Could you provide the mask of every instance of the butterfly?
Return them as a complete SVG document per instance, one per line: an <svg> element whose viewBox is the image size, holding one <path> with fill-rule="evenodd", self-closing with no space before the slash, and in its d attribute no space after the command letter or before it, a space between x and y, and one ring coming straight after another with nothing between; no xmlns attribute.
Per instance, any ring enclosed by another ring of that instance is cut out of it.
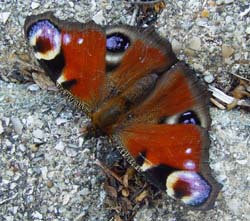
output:
<svg viewBox="0 0 250 221"><path fill-rule="evenodd" d="M91 119L92 124L89 130L98 130L105 134L118 145L121 153L128 161L154 185L167 193L171 197L195 209L205 210L212 208L222 186L213 178L208 162L208 149L210 145L208 130L211 122L208 109L209 95L205 87L201 83L191 68L183 62L178 60L172 49L171 44L165 39L161 37L151 28L145 29L124 25L107 26L103 27L91 21L85 24L77 22L62 21L55 17L51 11L41 14L27 17L24 26L24 31L28 44L33 50L34 55L42 67L55 84L74 100Z"/></svg>

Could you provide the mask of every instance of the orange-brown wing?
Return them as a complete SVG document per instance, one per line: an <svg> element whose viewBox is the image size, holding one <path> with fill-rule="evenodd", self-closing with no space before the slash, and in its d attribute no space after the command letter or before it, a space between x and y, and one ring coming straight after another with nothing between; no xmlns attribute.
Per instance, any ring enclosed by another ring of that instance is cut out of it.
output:
<svg viewBox="0 0 250 221"><path fill-rule="evenodd" d="M40 15L28 17L25 22L25 34L29 44L35 50L35 56L53 81L68 91L70 95L77 99L79 102L84 104L89 112L95 109L101 100L105 90L105 69L106 65L105 61L106 47L106 35L102 28L92 22L85 24L65 22L54 17L52 13L45 13Z"/></svg>
<svg viewBox="0 0 250 221"><path fill-rule="evenodd" d="M206 91L200 84L188 67L182 63L177 63L174 67L162 75L151 94L137 107L128 113L127 117L128 121L124 121L120 126L116 125L114 138L122 147L122 152L129 156L130 162L159 188L167 191L168 195L174 198L179 199L185 204L200 209L208 209L212 207L219 190L221 188L211 175L210 169L208 163L208 149L210 144L207 131L210 123L207 104L208 98Z"/></svg>

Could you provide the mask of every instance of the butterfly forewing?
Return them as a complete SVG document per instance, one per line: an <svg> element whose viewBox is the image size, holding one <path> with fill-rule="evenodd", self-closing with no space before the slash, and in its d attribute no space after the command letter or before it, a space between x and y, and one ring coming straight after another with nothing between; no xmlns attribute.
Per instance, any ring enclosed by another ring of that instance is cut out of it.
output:
<svg viewBox="0 0 250 221"><path fill-rule="evenodd" d="M28 42L34 49L36 57L53 81L64 89L80 103L86 106L89 113L94 110L102 99L102 95L105 91L105 69L106 65L105 61L106 45L106 37L102 28L94 23L93 22L83 25L79 23L72 23L61 21L56 18L50 12L36 16L27 17L25 24L25 34L28 40Z"/></svg>

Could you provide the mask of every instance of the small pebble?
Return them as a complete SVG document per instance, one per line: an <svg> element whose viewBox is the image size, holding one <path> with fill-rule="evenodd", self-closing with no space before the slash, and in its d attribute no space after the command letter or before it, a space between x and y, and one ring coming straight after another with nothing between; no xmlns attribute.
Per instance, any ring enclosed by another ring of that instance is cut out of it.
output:
<svg viewBox="0 0 250 221"><path fill-rule="evenodd" d="M212 83L214 80L214 76L211 74L206 75L204 76L204 80L208 83Z"/></svg>
<svg viewBox="0 0 250 221"><path fill-rule="evenodd" d="M103 24L105 20L104 16L103 15L103 11L101 10L95 14L92 18L93 21L98 24Z"/></svg>
<svg viewBox="0 0 250 221"><path fill-rule="evenodd" d="M10 186L11 191L12 190L16 188L17 184L18 183L11 183Z"/></svg>
<svg viewBox="0 0 250 221"><path fill-rule="evenodd" d="M189 43L189 47L190 49L198 51L201 50L201 39L198 37L193 37L190 41Z"/></svg>
<svg viewBox="0 0 250 221"><path fill-rule="evenodd" d="M47 178L48 169L45 165L45 167L41 167L40 169L41 171L42 177L45 181Z"/></svg>
<svg viewBox="0 0 250 221"><path fill-rule="evenodd" d="M26 146L22 144L21 144L17 147L23 152L27 151L26 150Z"/></svg>
<svg viewBox="0 0 250 221"><path fill-rule="evenodd" d="M39 149L39 145L33 144L32 145L31 143L30 148L32 152L37 152Z"/></svg>
<svg viewBox="0 0 250 221"><path fill-rule="evenodd" d="M32 217L36 219L42 220L43 219L43 215L37 211L36 211L32 213Z"/></svg>
<svg viewBox="0 0 250 221"><path fill-rule="evenodd" d="M236 162L241 165L245 165L249 162L248 161L247 159L242 159L244 160L237 160Z"/></svg>
<svg viewBox="0 0 250 221"><path fill-rule="evenodd" d="M175 53L177 53L182 49L182 45L178 40L174 39L173 39L171 43L172 45L172 47Z"/></svg>
<svg viewBox="0 0 250 221"><path fill-rule="evenodd" d="M56 120L56 124L59 125L61 125L69 121L66 119L61 118L57 118Z"/></svg>
<svg viewBox="0 0 250 221"><path fill-rule="evenodd" d="M48 188L52 188L54 184L52 184L54 183L50 180L47 181L47 186Z"/></svg>
<svg viewBox="0 0 250 221"><path fill-rule="evenodd" d="M56 144L55 149L62 152L63 152L65 147L63 142L61 141L60 141Z"/></svg>
<svg viewBox="0 0 250 221"><path fill-rule="evenodd" d="M70 1L68 1L69 6L72 8L74 7L74 2Z"/></svg>
<svg viewBox="0 0 250 221"><path fill-rule="evenodd" d="M70 157L74 157L77 156L78 152L71 148L66 148L66 155Z"/></svg>
<svg viewBox="0 0 250 221"><path fill-rule="evenodd" d="M11 121L14 129L16 133L20 135L21 134L22 134L23 125L22 124L19 118L15 117L11 117Z"/></svg>
<svg viewBox="0 0 250 221"><path fill-rule="evenodd" d="M215 6L216 4L216 2L214 1L209 1L208 4L210 6Z"/></svg>
<svg viewBox="0 0 250 221"><path fill-rule="evenodd" d="M2 121L0 121L0 133L1 135L4 131L4 129L2 125Z"/></svg>
<svg viewBox="0 0 250 221"><path fill-rule="evenodd" d="M14 217L12 216L11 216L7 215L9 216L4 216L4 220L7 221L14 221Z"/></svg>
<svg viewBox="0 0 250 221"><path fill-rule="evenodd" d="M87 196L90 192L88 188L84 188L78 193L82 196Z"/></svg>
<svg viewBox="0 0 250 221"><path fill-rule="evenodd" d="M250 26L248 26L245 31L247 34L250 34Z"/></svg>
<svg viewBox="0 0 250 221"><path fill-rule="evenodd" d="M229 58L234 52L234 50L231 46L223 44L221 50L222 48L222 57L225 58Z"/></svg>
<svg viewBox="0 0 250 221"><path fill-rule="evenodd" d="M71 194L69 193L64 193L60 196L62 196L62 203L63 205L67 205L71 198Z"/></svg>
<svg viewBox="0 0 250 221"><path fill-rule="evenodd" d="M218 0L216 1L217 5L221 5L225 3L225 0Z"/></svg>
<svg viewBox="0 0 250 221"><path fill-rule="evenodd" d="M242 206L242 202L241 202L236 199L232 198L231 200L227 202L227 204L230 210L235 214L239 214L240 210L240 209Z"/></svg>
<svg viewBox="0 0 250 221"><path fill-rule="evenodd" d="M201 17L207 18L208 16L209 18L209 11L206 9L204 9L201 13Z"/></svg>
<svg viewBox="0 0 250 221"><path fill-rule="evenodd" d="M0 15L0 22L4 24L6 23L11 13L9 12L1 12Z"/></svg>
<svg viewBox="0 0 250 221"><path fill-rule="evenodd" d="M32 133L35 138L42 139L44 138L44 132L42 130L38 129L37 129L32 132L34 133Z"/></svg>
<svg viewBox="0 0 250 221"><path fill-rule="evenodd" d="M37 2L33 2L32 1L31 6L32 9L36 9L41 5Z"/></svg>
<svg viewBox="0 0 250 221"><path fill-rule="evenodd" d="M234 2L234 0L224 0L225 4L230 4Z"/></svg>
<svg viewBox="0 0 250 221"><path fill-rule="evenodd" d="M81 136L78 140L78 146L81 147L82 147L82 146L84 142L84 140Z"/></svg>
<svg viewBox="0 0 250 221"><path fill-rule="evenodd" d="M28 86L28 90L31 91L36 91L40 89L40 87L36 84L32 84Z"/></svg>

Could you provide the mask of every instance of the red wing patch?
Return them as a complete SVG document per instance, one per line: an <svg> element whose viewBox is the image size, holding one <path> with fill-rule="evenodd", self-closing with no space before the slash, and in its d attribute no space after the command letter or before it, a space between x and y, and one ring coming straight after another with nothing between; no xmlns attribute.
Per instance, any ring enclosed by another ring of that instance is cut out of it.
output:
<svg viewBox="0 0 250 221"><path fill-rule="evenodd" d="M123 130L120 135L122 142L124 146L135 159L140 157L140 156L144 158L144 162L142 166L142 170L162 164L181 170L199 171L199 165L201 157L201 150L204 145L206 145L202 140L202 134L200 128L194 125L186 124L188 125L182 124L168 125L162 124L158 125L144 124L135 124Z"/></svg>

